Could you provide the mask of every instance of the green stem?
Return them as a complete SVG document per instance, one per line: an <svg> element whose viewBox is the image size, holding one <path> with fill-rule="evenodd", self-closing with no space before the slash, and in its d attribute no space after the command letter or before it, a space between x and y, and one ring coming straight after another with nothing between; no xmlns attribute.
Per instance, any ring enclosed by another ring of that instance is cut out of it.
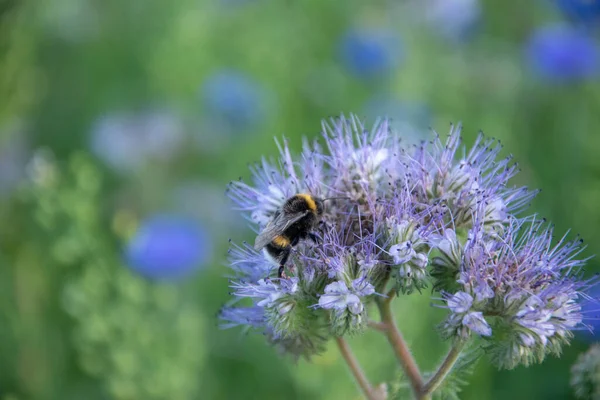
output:
<svg viewBox="0 0 600 400"><path fill-rule="evenodd" d="M387 325L383 323L379 322L372 321L368 321L368 327L378 331L383 332L385 333L387 330Z"/></svg>
<svg viewBox="0 0 600 400"><path fill-rule="evenodd" d="M447 376L451 371L454 365L458 359L464 346L467 341L461 340L457 340L453 345L449 351L446 357L435 373L424 386L423 391L426 394L430 394L434 392L442 383Z"/></svg>
<svg viewBox="0 0 600 400"><path fill-rule="evenodd" d="M423 392L423 382L421 374L417 365L410 351L395 322L391 308L391 301L395 295L395 291L390 291L387 298L378 302L379 309L381 316L382 323L386 325L385 332L389 342L392 346L397 358L410 382L412 388L416 398L420 400L425 400L429 398Z"/></svg>
<svg viewBox="0 0 600 400"><path fill-rule="evenodd" d="M380 400L373 390L373 389L364 373L361 368L357 360L351 350L346 340L341 337L336 337L336 341L342 355L349 367L356 381L360 387L365 396L369 400Z"/></svg>

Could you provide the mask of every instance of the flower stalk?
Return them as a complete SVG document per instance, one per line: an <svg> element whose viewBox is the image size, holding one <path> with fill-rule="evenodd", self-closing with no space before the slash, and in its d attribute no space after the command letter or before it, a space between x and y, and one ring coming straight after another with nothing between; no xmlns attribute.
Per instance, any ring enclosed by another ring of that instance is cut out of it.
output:
<svg viewBox="0 0 600 400"><path fill-rule="evenodd" d="M358 361L352 352L350 346L344 338L340 337L336 337L336 342L344 359L346 362L355 380L368 400L383 400L376 394L359 364Z"/></svg>
<svg viewBox="0 0 600 400"><path fill-rule="evenodd" d="M428 395L434 393L437 388L443 383L444 379L448 376L459 357L466 343L466 340L457 340L450 349L447 355L442 363L438 368L434 375L426 382L423 388L423 393Z"/></svg>
<svg viewBox="0 0 600 400"><path fill-rule="evenodd" d="M381 317L382 324L386 325L385 333L388 340L410 383L416 398L420 399L426 399L423 396L423 381L420 370L409 349L402 335L395 322L391 306L391 300L394 296L394 292L385 299L378 301L378 305Z"/></svg>

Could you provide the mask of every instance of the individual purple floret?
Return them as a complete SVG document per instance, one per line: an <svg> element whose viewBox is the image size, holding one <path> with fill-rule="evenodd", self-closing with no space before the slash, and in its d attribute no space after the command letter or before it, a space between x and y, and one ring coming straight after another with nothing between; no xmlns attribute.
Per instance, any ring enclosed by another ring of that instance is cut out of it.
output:
<svg viewBox="0 0 600 400"><path fill-rule="evenodd" d="M327 309L333 309L339 311L349 310L352 314L361 314L364 308L360 298L364 296L368 296L374 293L374 288L370 283L366 282L364 278L356 278L352 283L350 289L347 287L346 283L342 281L338 281L331 283L325 287L324 294L320 297L318 305L322 308Z"/></svg>

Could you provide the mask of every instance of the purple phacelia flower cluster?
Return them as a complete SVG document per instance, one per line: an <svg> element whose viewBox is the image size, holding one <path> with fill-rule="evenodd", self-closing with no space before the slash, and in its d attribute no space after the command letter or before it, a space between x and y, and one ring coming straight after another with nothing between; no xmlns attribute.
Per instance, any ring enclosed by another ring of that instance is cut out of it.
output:
<svg viewBox="0 0 600 400"><path fill-rule="evenodd" d="M485 346L497 366L508 368L521 364L527 365L536 361L541 362L547 353L559 353L562 345L568 342L574 329L585 326L580 304L590 299L585 293L597 280L582 280L579 271L586 260L576 259L583 248L581 240L567 241L565 237L553 245L553 229L534 217L519 218L512 216L501 232L486 232L484 228L484 218L476 216L474 226L458 235L452 230L447 231L437 247L438 255L433 258L431 264L431 273L451 313L441 326L442 332L448 337L469 335L471 331L488 338Z"/></svg>
<svg viewBox="0 0 600 400"><path fill-rule="evenodd" d="M369 304L396 294L412 294L431 286L437 294L440 306L448 309L448 316L439 326L443 337L463 340L475 335L483 338L484 347L496 365L507 368L542 360L547 353L557 353L572 335L572 331L587 326L580 306L591 299L585 293L596 281L582 279L580 273L585 260L577 258L582 249L579 239L568 242L565 237L553 245L553 230L536 217L519 216L537 192L525 188L508 186L508 181L519 171L510 158L498 159L501 148L498 142L480 137L468 152L461 147L460 126L453 126L446 140L437 136L430 142L406 147L384 119L368 129L354 116L347 119L342 116L323 124L323 144L304 142L302 154L293 158L287 143L279 144L279 160L264 160L252 168L253 183L233 182L229 189L230 196L258 233L267 225L289 197L303 192L328 201L317 229L319 241L302 240L294 247L286 266L286 274L278 279L276 264L247 244L233 245L230 251L231 283L234 300L220 312L224 327L243 325L263 332L271 342L295 356L308 356L320 352L329 338L361 333L369 323Z"/></svg>

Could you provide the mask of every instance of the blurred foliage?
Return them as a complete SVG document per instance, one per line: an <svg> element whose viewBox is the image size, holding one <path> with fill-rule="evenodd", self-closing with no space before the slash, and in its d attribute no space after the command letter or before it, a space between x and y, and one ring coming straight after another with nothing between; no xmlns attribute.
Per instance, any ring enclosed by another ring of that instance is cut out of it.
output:
<svg viewBox="0 0 600 400"><path fill-rule="evenodd" d="M437 2L402 1L349 2L229 0L128 1L56 0L48 3L0 0L0 355L0 399L352 399L360 397L334 344L311 363L280 358L262 337L218 328L214 315L229 296L223 263L228 237L250 240L253 233L229 210L223 193L228 180L249 176L246 164L277 151L271 137L284 134L299 151L301 134L316 138L322 117L352 112L364 115L388 114L410 141L426 137L428 124L444 135L450 121L464 121L464 140L470 144L479 129L502 140L523 169L516 182L543 189L532 209L555 222L559 232L572 228L589 242L585 255L600 254L600 163L600 86L596 78L559 83L539 77L527 62L526 44L538 27L557 22L579 25L571 7L568 21L554 1L471 1L477 8L463 28L435 29L456 19L449 5L440 15L428 12ZM177 282L150 280L130 269L122 255L142 219L162 212L182 212L210 233L212 245L200 270ZM532 367L500 372L479 361L460 399L570 399L569 368L591 338L583 335L560 357ZM444 312L429 306L428 296L408 296L397 305L398 322L424 370L433 368L447 348L433 328ZM383 337L371 330L349 342L373 382L395 381L396 366ZM102 122L125 114L137 121L154 112L169 118L144 122L109 124L110 136L100 150L92 145ZM585 13L585 32L598 44L598 28L588 22L596 20ZM394 40L346 39L375 31ZM125 168L114 168L114 156L122 157ZM588 273L600 270L596 259L591 260ZM210 81L223 74L242 78ZM376 55L366 64L347 64ZM5 184L19 177L22 187ZM356 74L366 68L377 73Z"/></svg>
<svg viewBox="0 0 600 400"><path fill-rule="evenodd" d="M578 398L596 400L600 398L600 346L596 344L589 348L586 352L580 355L571 370L571 383Z"/></svg>

